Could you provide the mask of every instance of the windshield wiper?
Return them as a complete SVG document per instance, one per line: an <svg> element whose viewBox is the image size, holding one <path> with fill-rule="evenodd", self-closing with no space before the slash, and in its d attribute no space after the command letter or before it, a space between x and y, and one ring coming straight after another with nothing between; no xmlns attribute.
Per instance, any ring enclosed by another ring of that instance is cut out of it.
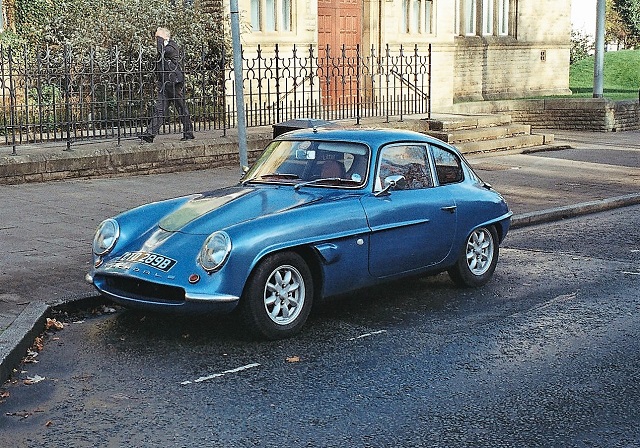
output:
<svg viewBox="0 0 640 448"><path fill-rule="evenodd" d="M305 186L321 183L328 182L337 182L344 183L359 184L361 183L353 180L336 177L330 177L328 178L322 178L314 179L309 181L297 183L294 187L295 191Z"/></svg>
<svg viewBox="0 0 640 448"><path fill-rule="evenodd" d="M277 173L270 173L262 175L258 177L254 177L246 180L242 182L242 186L249 182L253 181L272 178L273 179L290 179L292 180L299 179L299 176L295 174L287 173L279 173L275 172Z"/></svg>
<svg viewBox="0 0 640 448"><path fill-rule="evenodd" d="M271 173L262 175L261 174L260 179L269 178L292 179L299 179L299 176L295 174L287 173L280 173L274 172L276 173Z"/></svg>

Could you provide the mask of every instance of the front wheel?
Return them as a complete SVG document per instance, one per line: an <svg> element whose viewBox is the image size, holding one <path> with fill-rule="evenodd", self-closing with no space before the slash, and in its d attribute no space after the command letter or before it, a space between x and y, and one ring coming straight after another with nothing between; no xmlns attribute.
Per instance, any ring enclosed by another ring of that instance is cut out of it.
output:
<svg viewBox="0 0 640 448"><path fill-rule="evenodd" d="M480 227L471 232L467 239L462 252L456 263L448 272L453 281L459 286L476 287L482 286L488 282L494 273L498 259L499 249L497 234L494 227Z"/></svg>
<svg viewBox="0 0 640 448"><path fill-rule="evenodd" d="M272 340L289 337L298 333L306 321L310 312L313 300L313 281L311 273L304 259L298 254L291 252L284 252L269 256L259 263L247 282L241 301L241 314L245 323L250 331L256 335Z"/></svg>

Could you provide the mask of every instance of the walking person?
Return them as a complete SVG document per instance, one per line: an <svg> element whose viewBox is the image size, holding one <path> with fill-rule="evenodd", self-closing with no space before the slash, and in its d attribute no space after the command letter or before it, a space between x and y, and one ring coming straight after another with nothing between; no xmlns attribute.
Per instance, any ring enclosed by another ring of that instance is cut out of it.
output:
<svg viewBox="0 0 640 448"><path fill-rule="evenodd" d="M194 139L193 128L185 100L184 93L184 83L185 79L183 70L181 66L181 51L176 42L171 39L170 31L166 28L158 27L155 34L158 56L155 69L157 81L157 98L154 113L145 132L138 135L141 140L151 143L167 117L169 104L173 103L182 123L183 131L182 141Z"/></svg>

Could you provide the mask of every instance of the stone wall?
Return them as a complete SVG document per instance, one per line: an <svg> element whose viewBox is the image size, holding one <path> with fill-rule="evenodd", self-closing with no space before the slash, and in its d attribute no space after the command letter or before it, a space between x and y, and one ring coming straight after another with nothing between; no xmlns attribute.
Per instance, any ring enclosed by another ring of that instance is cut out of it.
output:
<svg viewBox="0 0 640 448"><path fill-rule="evenodd" d="M569 95L569 63L571 20L571 2L552 0L519 0L511 2L512 11L515 15L515 20L511 23L508 36L482 35L455 37L455 61L453 77L453 101L474 101L513 98L523 98L546 95ZM434 66L435 71L443 69L438 66ZM440 88L434 84L433 89Z"/></svg>
<svg viewBox="0 0 640 448"><path fill-rule="evenodd" d="M492 39L481 37L462 37L457 39L455 53L455 68L453 72L454 94L454 101L470 101L491 100L505 98L519 98L544 95L563 95L570 94L568 87L569 71L569 49L567 45L544 43L524 43L510 38ZM439 66L435 66L436 72Z"/></svg>
<svg viewBox="0 0 640 448"><path fill-rule="evenodd" d="M0 155L0 184L16 184L76 178L110 177L129 174L151 174L192 170L225 166L237 166L240 174L238 143L237 137L219 137L209 138L203 133L198 133L197 139L182 143L172 143L170 137L162 136L152 144L141 144L137 141L128 141L119 146L112 143L98 143L79 147L71 151L57 150L35 150L18 147L17 155ZM271 133L257 133L253 132L248 140L248 156L250 163L259 155L272 138Z"/></svg>
<svg viewBox="0 0 640 448"><path fill-rule="evenodd" d="M455 113L510 113L512 121L531 125L534 128L593 131L606 132L632 130L640 129L640 109L638 100L611 101L605 98L558 98L550 99L487 101L456 104L446 112Z"/></svg>

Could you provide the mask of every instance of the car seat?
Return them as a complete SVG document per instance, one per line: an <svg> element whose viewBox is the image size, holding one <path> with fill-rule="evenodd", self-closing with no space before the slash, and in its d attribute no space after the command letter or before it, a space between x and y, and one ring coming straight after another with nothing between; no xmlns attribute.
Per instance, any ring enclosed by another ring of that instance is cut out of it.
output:
<svg viewBox="0 0 640 448"><path fill-rule="evenodd" d="M323 162L320 178L345 178L345 169L343 164L335 160L327 160Z"/></svg>

